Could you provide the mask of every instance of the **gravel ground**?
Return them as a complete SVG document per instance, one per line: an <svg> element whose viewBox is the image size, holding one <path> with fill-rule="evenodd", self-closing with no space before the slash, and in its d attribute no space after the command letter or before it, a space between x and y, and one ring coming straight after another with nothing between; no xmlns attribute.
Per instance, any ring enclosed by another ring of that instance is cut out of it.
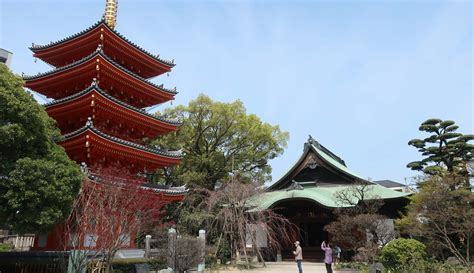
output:
<svg viewBox="0 0 474 273"><path fill-rule="evenodd" d="M297 266L295 262L268 262L266 267L259 267L248 270L246 269L239 270L234 268L225 270L213 271L214 272L224 273L229 272L236 272L247 273L245 272L254 273L262 272L283 273L298 273ZM303 273L324 273L326 272L324 263L320 263L302 262Z"/></svg>

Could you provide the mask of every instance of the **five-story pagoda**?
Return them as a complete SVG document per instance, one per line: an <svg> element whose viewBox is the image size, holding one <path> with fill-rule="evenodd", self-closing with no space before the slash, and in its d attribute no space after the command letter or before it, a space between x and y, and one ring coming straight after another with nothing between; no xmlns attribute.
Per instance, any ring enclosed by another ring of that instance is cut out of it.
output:
<svg viewBox="0 0 474 273"><path fill-rule="evenodd" d="M142 138L152 138L177 130L180 122L148 114L143 108L173 100L177 89L168 89L150 82L149 79L171 71L174 66L174 61L167 61L146 51L128 40L114 29L116 20L116 1L108 0L103 19L87 29L62 40L41 46L33 44L31 48L35 57L55 67L53 70L33 76L25 76L25 87L55 100L45 105L46 111L56 121L64 138L58 143L63 147L70 158L80 164L86 164L88 168L92 172L112 166L122 169L135 178L137 174L145 174L162 168L179 164L182 158L180 152L169 151L143 145ZM155 189L162 201L169 202L183 199L185 192L182 188ZM43 246L37 244L37 247L48 249L54 248L47 239ZM146 181L134 180L144 184Z"/></svg>

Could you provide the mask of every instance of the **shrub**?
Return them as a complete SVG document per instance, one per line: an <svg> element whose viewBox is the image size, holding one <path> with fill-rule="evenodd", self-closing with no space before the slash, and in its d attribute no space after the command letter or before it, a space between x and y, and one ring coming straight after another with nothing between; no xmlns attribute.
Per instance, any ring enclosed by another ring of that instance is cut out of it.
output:
<svg viewBox="0 0 474 273"><path fill-rule="evenodd" d="M362 262L340 262L335 265L335 269L339 269L337 270L344 269L350 269L362 271L368 271L368 265Z"/></svg>
<svg viewBox="0 0 474 273"><path fill-rule="evenodd" d="M448 264L443 262L431 259L426 260L421 260L418 262L410 264L400 266L395 270L390 272L409 273L413 272L428 273L472 273L472 266L470 267L464 266L459 264L455 265Z"/></svg>
<svg viewBox="0 0 474 273"><path fill-rule="evenodd" d="M223 240L222 240L219 247L217 251L217 258L220 259L221 263L224 264L231 260L231 251L232 253L230 241L226 239L225 239Z"/></svg>
<svg viewBox="0 0 474 273"><path fill-rule="evenodd" d="M7 252L13 250L13 246L11 244L5 243L1 243L0 246L0 252Z"/></svg>
<svg viewBox="0 0 474 273"><path fill-rule="evenodd" d="M426 255L425 251L426 247L424 244L414 239L408 239L400 238L391 241L387 245L383 247L380 257L382 262L386 268L395 270L407 267L412 267L418 264L423 261Z"/></svg>
<svg viewBox="0 0 474 273"><path fill-rule="evenodd" d="M150 270L158 271L164 269L165 269L168 267L167 262L167 258L165 257L157 257L159 258L152 259L148 261L149 267L150 265Z"/></svg>
<svg viewBox="0 0 474 273"><path fill-rule="evenodd" d="M146 267L144 268L149 268L149 265L146 263L150 260L143 258L129 258L125 259L116 259L112 261L112 272L115 273L123 273L136 272L137 267L141 268Z"/></svg>

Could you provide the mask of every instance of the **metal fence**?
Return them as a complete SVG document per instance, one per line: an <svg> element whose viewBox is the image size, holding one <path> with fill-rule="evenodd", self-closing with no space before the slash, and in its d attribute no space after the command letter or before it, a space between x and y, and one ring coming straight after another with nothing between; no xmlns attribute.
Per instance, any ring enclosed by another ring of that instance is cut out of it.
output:
<svg viewBox="0 0 474 273"><path fill-rule="evenodd" d="M68 257L68 252L59 251L55 252L39 252L27 251L25 252L4 252L0 253L0 273L62 273L65 269Z"/></svg>

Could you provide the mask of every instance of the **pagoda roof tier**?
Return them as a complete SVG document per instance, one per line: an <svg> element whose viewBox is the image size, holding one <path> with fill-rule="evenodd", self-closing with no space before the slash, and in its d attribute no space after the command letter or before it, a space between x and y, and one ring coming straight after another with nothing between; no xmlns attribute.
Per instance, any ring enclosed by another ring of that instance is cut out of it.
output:
<svg viewBox="0 0 474 273"><path fill-rule="evenodd" d="M82 91L71 96L48 103L44 105L49 116L56 120L58 126L64 134L76 129L87 121L88 117L92 117L94 121L95 126L106 133L129 140L136 141L141 139L146 136L151 138L166 133L176 130L181 123L178 121L152 115L143 110L127 104L115 98L104 91L94 83L94 84Z"/></svg>
<svg viewBox="0 0 474 273"><path fill-rule="evenodd" d="M169 61L162 59L157 55L152 54L132 42L115 30L110 28L103 19L85 30L70 36L64 39L44 45L33 45L29 48L34 52L34 56L56 67L60 67L78 60L94 51L98 45L102 45L105 51L109 56L114 57L125 67L146 78L157 76L170 71L175 66L174 61Z"/></svg>
<svg viewBox="0 0 474 273"><path fill-rule="evenodd" d="M88 121L85 126L73 132L64 135L62 140L57 143L64 147L64 148L71 159L79 163L85 162L89 166L100 166L104 167L118 164L131 170L131 172L148 171L152 171L166 167L175 165L181 163L182 155L180 151L167 151L151 148L111 136L102 132L93 126L92 122Z"/></svg>
<svg viewBox="0 0 474 273"><path fill-rule="evenodd" d="M99 86L110 94L136 107L146 107L172 100L177 93L175 89L171 90L155 84L143 78L119 65L105 54L99 47L95 52L76 62L50 71L32 76L24 76L25 83L25 87L29 88L46 96L56 99L67 97L89 86L91 82L97 79Z"/></svg>
<svg viewBox="0 0 474 273"><path fill-rule="evenodd" d="M183 195L188 193L189 191L186 187L182 186L176 187L164 185L146 184L145 185L144 183L143 188L146 189L150 190L154 192L167 194L172 195Z"/></svg>
<svg viewBox="0 0 474 273"><path fill-rule="evenodd" d="M155 184L144 183L141 181L136 182L127 178L124 179L120 177L114 176L110 176L104 175L100 173L91 172L87 172L87 176L91 182L101 184L104 180L107 181L112 179L118 183L122 183L121 178L123 181L123 185L131 184L138 185L142 189L151 193L155 193L174 196L177 195L184 195L190 191L184 186L157 185Z"/></svg>

